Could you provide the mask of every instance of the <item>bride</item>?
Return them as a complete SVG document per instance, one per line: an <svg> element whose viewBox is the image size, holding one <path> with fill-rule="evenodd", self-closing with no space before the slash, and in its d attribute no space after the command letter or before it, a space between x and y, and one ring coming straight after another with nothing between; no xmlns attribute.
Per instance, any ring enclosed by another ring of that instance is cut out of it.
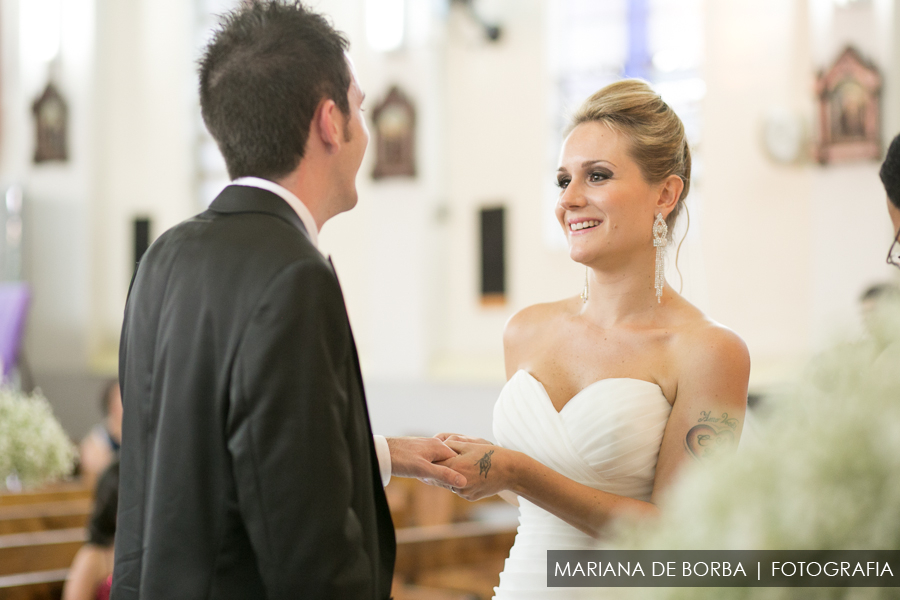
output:
<svg viewBox="0 0 900 600"><path fill-rule="evenodd" d="M470 501L497 493L518 498L520 514L518 533L496 590L496 598L574 598L579 590L594 599L600 590L585 588L546 588L546 550L604 548L604 528L615 518L652 519L657 513L657 501L684 464L736 445L742 433L750 365L748 352L740 336L711 320L666 284L662 268L663 252L689 189L691 160L682 122L645 82L624 79L598 91L577 110L562 148L557 177L559 197L555 212L567 238L570 258L587 268L582 296L529 307L510 318L503 336L508 381L495 404L493 431L498 444L455 434L437 435L459 454L444 464L465 475L468 487L453 490Z"/></svg>

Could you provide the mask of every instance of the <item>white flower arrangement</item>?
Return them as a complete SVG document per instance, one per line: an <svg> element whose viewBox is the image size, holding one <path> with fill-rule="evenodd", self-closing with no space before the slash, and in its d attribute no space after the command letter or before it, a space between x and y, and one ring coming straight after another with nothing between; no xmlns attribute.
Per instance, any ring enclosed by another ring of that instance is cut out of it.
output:
<svg viewBox="0 0 900 600"><path fill-rule="evenodd" d="M620 531L623 546L635 549L757 550L894 550L900 547L900 342L885 346L873 342L847 344L818 357L800 380L787 392L769 402L758 441L732 455L687 468L663 501L660 521ZM625 597L674 600L870 599L898 598L897 588L642 588Z"/></svg>
<svg viewBox="0 0 900 600"><path fill-rule="evenodd" d="M30 395L0 387L0 490L17 481L27 487L37 485L67 476L72 472L76 451L69 438L55 417L46 398L38 391Z"/></svg>

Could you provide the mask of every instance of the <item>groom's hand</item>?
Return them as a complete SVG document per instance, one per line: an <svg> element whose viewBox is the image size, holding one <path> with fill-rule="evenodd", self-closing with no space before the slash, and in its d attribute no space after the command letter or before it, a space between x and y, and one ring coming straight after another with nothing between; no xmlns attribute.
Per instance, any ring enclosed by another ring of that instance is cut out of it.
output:
<svg viewBox="0 0 900 600"><path fill-rule="evenodd" d="M447 460L456 456L456 452L436 438L404 437L386 437L390 451L392 476L417 478L444 487L464 487L466 483L466 478L450 468L433 463Z"/></svg>
<svg viewBox="0 0 900 600"><path fill-rule="evenodd" d="M492 445L492 442L484 439L452 433L440 433L434 436L434 437L445 443L453 441L454 442L461 442Z"/></svg>

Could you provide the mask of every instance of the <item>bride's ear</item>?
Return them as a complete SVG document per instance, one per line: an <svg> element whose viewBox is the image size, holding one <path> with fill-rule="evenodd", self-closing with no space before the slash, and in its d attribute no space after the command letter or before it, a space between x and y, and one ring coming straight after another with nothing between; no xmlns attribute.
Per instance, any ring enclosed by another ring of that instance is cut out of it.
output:
<svg viewBox="0 0 900 600"><path fill-rule="evenodd" d="M684 188L684 181L677 175L669 175L660 185L655 208L666 216L675 208Z"/></svg>

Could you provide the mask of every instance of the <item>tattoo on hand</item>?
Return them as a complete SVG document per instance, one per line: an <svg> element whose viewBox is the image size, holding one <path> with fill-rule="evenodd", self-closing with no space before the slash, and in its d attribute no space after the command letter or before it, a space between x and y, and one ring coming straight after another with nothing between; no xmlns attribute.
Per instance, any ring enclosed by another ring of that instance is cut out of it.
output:
<svg viewBox="0 0 900 600"><path fill-rule="evenodd" d="M698 423L688 431L685 440L685 447L690 455L699 460L709 458L734 447L735 443L735 432L738 422L737 418L729 417L727 413L722 413L721 417L712 417L712 411L701 411Z"/></svg>
<svg viewBox="0 0 900 600"><path fill-rule="evenodd" d="M480 471L479 475L482 476L483 475L486 479L491 466L491 455L495 452L492 450L484 454L484 455L476 464L480 467Z"/></svg>

